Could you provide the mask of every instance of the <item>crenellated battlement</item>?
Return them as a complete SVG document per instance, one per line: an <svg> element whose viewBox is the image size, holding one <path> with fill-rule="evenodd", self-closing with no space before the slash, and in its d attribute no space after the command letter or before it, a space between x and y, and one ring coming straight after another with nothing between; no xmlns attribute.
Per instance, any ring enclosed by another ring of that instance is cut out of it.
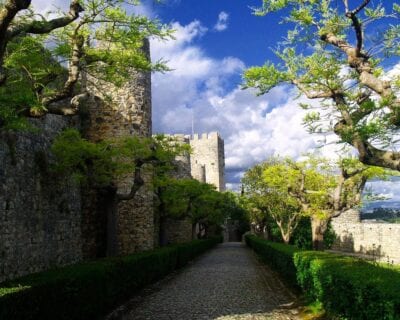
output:
<svg viewBox="0 0 400 320"><path fill-rule="evenodd" d="M186 137L192 138L191 139L192 140L205 140L218 139L222 139L219 134L218 132L209 132L211 133L206 133L198 134L196 133L192 135L192 137L190 135Z"/></svg>
<svg viewBox="0 0 400 320"><path fill-rule="evenodd" d="M196 133L192 135L178 134L164 134L165 137L170 138L181 143L190 144L192 152L184 162L186 165L189 161L190 169L190 173L193 178L202 182L206 182L216 186L217 190L221 191L225 191L225 184L224 173L225 165L224 142L218 132L211 132L209 133L204 133L200 134Z"/></svg>
<svg viewBox="0 0 400 320"><path fill-rule="evenodd" d="M205 182L212 184L214 184L219 191L225 191L225 185L224 172L225 166L224 143L218 132L210 132L212 133L193 134L190 140L190 145L192 149L191 160L192 176L201 181L205 178ZM199 173L203 170L202 174Z"/></svg>

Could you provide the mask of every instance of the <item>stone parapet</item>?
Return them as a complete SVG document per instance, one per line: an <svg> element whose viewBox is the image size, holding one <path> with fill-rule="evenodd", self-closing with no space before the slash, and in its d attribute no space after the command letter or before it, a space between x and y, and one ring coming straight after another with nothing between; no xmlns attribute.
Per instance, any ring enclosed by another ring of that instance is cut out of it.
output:
<svg viewBox="0 0 400 320"><path fill-rule="evenodd" d="M400 241L400 224L378 223L340 223L333 221L332 226L336 235L336 240L332 248L333 250L356 253L372 256L378 260L384 262L393 262L400 265L400 251L399 247Z"/></svg>

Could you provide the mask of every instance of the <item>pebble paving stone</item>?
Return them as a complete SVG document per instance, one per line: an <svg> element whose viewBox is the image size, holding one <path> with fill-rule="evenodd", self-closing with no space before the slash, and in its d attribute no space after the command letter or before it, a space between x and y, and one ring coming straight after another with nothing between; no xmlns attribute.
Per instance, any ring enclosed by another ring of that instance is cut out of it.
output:
<svg viewBox="0 0 400 320"><path fill-rule="evenodd" d="M241 243L228 242L219 245L197 259L188 266L147 289L141 294L135 297L125 305L121 307L108 316L107 320L196 320L206 320L210 319L219 320L243 319L250 320L268 319L275 320L291 320L300 319L295 304L296 297L291 293L270 269L259 262L253 252Z"/></svg>

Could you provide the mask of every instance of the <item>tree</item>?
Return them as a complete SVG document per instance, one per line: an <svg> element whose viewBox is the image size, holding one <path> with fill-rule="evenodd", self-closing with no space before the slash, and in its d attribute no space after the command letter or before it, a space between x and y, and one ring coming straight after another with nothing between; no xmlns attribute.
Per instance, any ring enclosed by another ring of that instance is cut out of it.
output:
<svg viewBox="0 0 400 320"><path fill-rule="evenodd" d="M14 119L19 115L41 116L49 112L66 115L76 114L87 97L86 85L95 86L100 80L118 87L126 83L132 70L163 71L168 70L162 61L151 63L145 49L149 37L164 39L171 37L171 31L157 20L151 20L143 16L128 14L126 7L138 5L141 1L107 0L83 0L72 2L71 6L79 6L78 13L61 23L57 20L47 20L35 21L35 13L30 11L17 17L13 16L8 28L10 32L15 29L22 30L3 42L4 50L0 60L3 74L7 73L8 81L3 81L0 87L0 94L6 96L5 102L1 101L1 108L8 111L0 113L4 122ZM8 0L1 12L7 12L10 3L25 2ZM68 68L64 71L60 64L68 63ZM0 26L8 16L0 17ZM58 28L44 27L50 24ZM30 1L25 1L29 8ZM26 98L14 99L19 96ZM15 104L8 105L14 100Z"/></svg>
<svg viewBox="0 0 400 320"><path fill-rule="evenodd" d="M242 194L241 199L242 205L246 211L250 222L252 231L263 234L267 239L271 240L271 232L269 225L270 215L268 215L268 211L266 193L268 189L262 177L263 171L268 164L268 161L255 165L247 170L241 180L242 184Z"/></svg>
<svg viewBox="0 0 400 320"><path fill-rule="evenodd" d="M257 88L260 94L264 94L279 84L285 83L295 85L299 91L310 99L319 99L319 104L316 108L304 103L302 107L311 111L304 120L311 132L333 131L341 140L357 149L359 159L362 163L400 171L400 153L395 150L396 139L394 134L398 131L400 123L400 100L397 94L400 83L399 76L388 78L383 68L389 59L400 54L400 28L395 19L399 17L400 6L394 2L392 9L386 4L367 0L350 2L346 0L341 1L289 0L281 1L263 0L261 8L255 9L255 14L262 16L284 9L285 16L283 20L291 25L286 38L275 51L281 63L268 62L263 66L250 68L244 73L245 87Z"/></svg>
<svg viewBox="0 0 400 320"><path fill-rule="evenodd" d="M196 226L199 226L201 230L207 234L207 228L211 225L221 225L229 213L228 209L232 205L227 194L216 191L215 186L200 182L194 179L177 179L168 177L159 185L158 192L160 203L159 207L160 215L160 244L165 245L166 241L164 232L166 227L163 224L168 217L176 219L182 219L189 218L192 225L192 238L196 239Z"/></svg>
<svg viewBox="0 0 400 320"><path fill-rule="evenodd" d="M137 193L145 182L143 175L144 167L149 165L154 174L153 183L155 188L174 167L174 158L188 151L187 146L176 143L162 135L149 138L141 137L125 137L93 143L82 138L76 129L67 129L58 136L53 143L52 150L56 160L52 164L52 171L60 175L74 177L80 183L98 191L102 198L107 200L105 204L107 215L107 255L116 255L118 252L116 235L117 223L116 219L118 206L120 202L134 199ZM120 193L118 189L118 181L133 172L130 193Z"/></svg>
<svg viewBox="0 0 400 320"><path fill-rule="evenodd" d="M71 0L70 5L69 12L60 17L49 20L43 18L39 19L35 19L34 13L28 10L28 12L17 17L16 17L18 13L23 12L29 8L31 4L31 0L4 0L0 2L0 86L6 81L6 72L4 69L4 58L8 43L17 37L23 36L27 34L46 34L55 29L63 27L71 23L78 18L80 13L84 10L79 0Z"/></svg>
<svg viewBox="0 0 400 320"><path fill-rule="evenodd" d="M251 220L256 223L263 233L265 228L269 238L272 231L268 227L268 220L272 219L274 223L278 226L283 242L288 244L293 233L302 215L301 209L296 200L288 192L287 184L288 172L285 172L284 160L277 158L271 158L266 161L253 167L246 172L242 180L244 187L244 195L247 209Z"/></svg>
<svg viewBox="0 0 400 320"><path fill-rule="evenodd" d="M366 166L353 158L341 159L338 164L321 158L308 157L305 161L294 161L289 158L272 158L261 164L257 165L246 173L243 181L248 194L250 205L257 209L257 215L261 214L264 220L266 216L271 216L279 228L284 242L289 243L291 237L301 218L305 216L310 217L313 245L314 249L323 249L325 231L331 218L336 217L351 209L355 208L361 204L361 196L367 180L373 178L384 178L391 173L379 167Z"/></svg>
<svg viewBox="0 0 400 320"><path fill-rule="evenodd" d="M289 159L287 161L287 165L290 169L286 173L288 177L288 190L289 194L297 199L305 215L310 216L311 220L311 224L313 248L321 251L324 247L324 234L326 231L330 220L361 204L361 197L367 180L376 177L383 178L391 173L378 167L365 166L358 161L352 158L342 159L338 163L332 163L325 159L309 157L307 160L295 162Z"/></svg>

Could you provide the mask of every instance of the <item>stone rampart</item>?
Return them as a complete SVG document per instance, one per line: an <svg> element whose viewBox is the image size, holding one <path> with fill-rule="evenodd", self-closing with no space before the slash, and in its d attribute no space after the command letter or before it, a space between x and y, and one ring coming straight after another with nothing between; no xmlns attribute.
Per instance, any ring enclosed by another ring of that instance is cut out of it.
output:
<svg viewBox="0 0 400 320"><path fill-rule="evenodd" d="M98 81L95 86L91 86L87 89L93 96L97 97L96 102L89 105L85 134L87 138L93 141L99 141L119 137L134 136L149 137L151 133L151 74L132 71L132 78L121 88L116 88L111 84ZM128 254L139 251L152 249L154 245L154 239L153 235L154 229L153 196L151 170L147 168L142 168L142 175L145 179L145 185L141 187L133 199L118 202L113 215L115 236L118 244L114 250L118 254ZM129 194L133 181L133 173L122 178L118 178L115 182L118 188L118 194ZM97 81L91 78L92 83ZM102 201L100 196L97 202Z"/></svg>
<svg viewBox="0 0 400 320"><path fill-rule="evenodd" d="M12 135L0 132L0 282L5 280L55 267L77 262L82 259L81 212L81 198L79 185L70 177L57 176L49 170L49 160L51 156L49 149L53 140L65 127L78 127L78 120L54 115L48 115L42 118L30 120L31 124L37 128L37 132L25 132Z"/></svg>
<svg viewBox="0 0 400 320"><path fill-rule="evenodd" d="M336 234L337 238L332 248L333 250L356 253L370 256L384 262L393 262L400 265L400 251L399 247L400 241L400 224L378 223L371 223L367 222L361 223L345 223L332 221L332 226Z"/></svg>
<svg viewBox="0 0 400 320"><path fill-rule="evenodd" d="M166 235L168 243L171 244L183 243L188 242L192 240L192 227L191 222L189 218L183 219L174 219L168 218L166 222Z"/></svg>

